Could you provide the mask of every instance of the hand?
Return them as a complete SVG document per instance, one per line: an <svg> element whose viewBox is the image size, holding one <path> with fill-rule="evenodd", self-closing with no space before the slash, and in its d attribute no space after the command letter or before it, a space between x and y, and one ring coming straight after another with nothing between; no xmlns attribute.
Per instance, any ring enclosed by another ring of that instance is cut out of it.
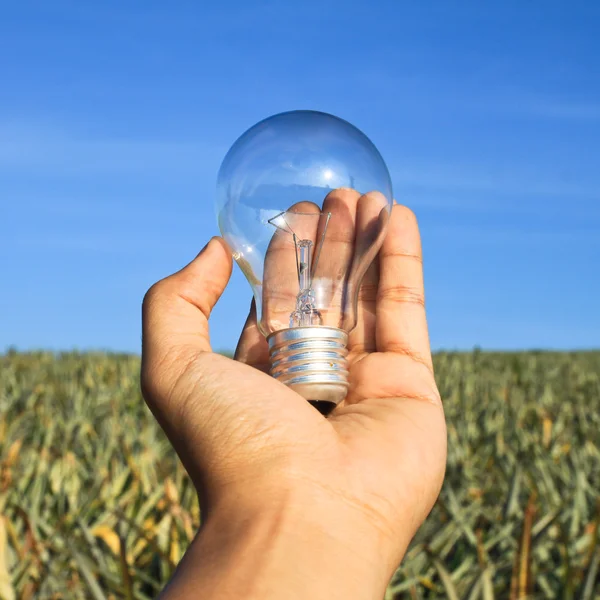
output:
<svg viewBox="0 0 600 600"><path fill-rule="evenodd" d="M207 318L229 280L232 267L230 253L223 240L215 237L189 266L153 286L144 299L142 381L145 399L172 442L198 490L204 523L167 593L182 598L202 588L202 598L225 598L253 590L249 598L308 597L380 598L413 535L431 509L440 489L445 469L446 435L443 410L433 373L424 306L420 239L414 214L398 204L393 208L389 229L375 267L366 276L359 302L359 324L349 339L351 390L346 400L326 419L301 397L259 369L266 359L266 342L257 329L255 311L250 312L234 361L211 351ZM352 190L339 190L335 192L352 212L360 201Z"/></svg>

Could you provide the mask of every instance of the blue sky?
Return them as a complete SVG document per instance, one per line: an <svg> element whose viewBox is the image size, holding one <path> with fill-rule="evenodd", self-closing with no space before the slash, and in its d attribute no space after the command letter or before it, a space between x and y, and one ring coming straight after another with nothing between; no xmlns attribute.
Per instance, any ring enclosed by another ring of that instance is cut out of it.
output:
<svg viewBox="0 0 600 600"><path fill-rule="evenodd" d="M270 114L302 107L330 112L354 123L376 143L389 166L397 199L415 209L422 228L431 337L434 348L583 348L600 346L600 6L598 2L372 2L313 1L291 2L85 2L73 1L0 2L0 347L140 351L140 299L154 281L182 267L217 230L213 207L217 169L228 147L246 128ZM238 269L211 322L215 347L233 348L251 295Z"/></svg>

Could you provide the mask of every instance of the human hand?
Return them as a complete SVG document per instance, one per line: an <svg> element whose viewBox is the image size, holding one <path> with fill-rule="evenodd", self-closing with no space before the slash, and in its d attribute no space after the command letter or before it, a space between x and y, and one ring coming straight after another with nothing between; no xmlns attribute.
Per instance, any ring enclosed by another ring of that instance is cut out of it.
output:
<svg viewBox="0 0 600 600"><path fill-rule="evenodd" d="M205 598L235 596L235 580L225 592L218 565L227 570L227 554L238 557L234 566L238 584L258 590L251 598L275 597L288 588L287 597L327 597L328 577L339 586L342 575L350 583L340 597L379 598L410 541L437 498L445 469L446 438L443 411L433 375L424 306L420 240L415 218L407 208L394 205L388 231L376 265L366 275L359 301L359 324L349 338L350 392L345 401L326 419L297 394L259 369L268 360L265 340L257 329L255 313L250 312L234 361L211 351L207 318L231 276L231 256L223 241L215 237L189 266L152 287L144 301L142 382L145 398L179 454L199 492L204 524L170 589L183 598L187 589L203 588ZM273 551L244 570L241 565L241 547ZM360 199L350 190L336 191L352 215ZM277 587L277 577L285 579L286 568L305 573L294 596L294 577ZM318 588L307 592L307 577L316 577ZM264 524L257 534L246 534L253 522ZM198 567L211 557L212 575ZM285 547L285 559L277 553Z"/></svg>

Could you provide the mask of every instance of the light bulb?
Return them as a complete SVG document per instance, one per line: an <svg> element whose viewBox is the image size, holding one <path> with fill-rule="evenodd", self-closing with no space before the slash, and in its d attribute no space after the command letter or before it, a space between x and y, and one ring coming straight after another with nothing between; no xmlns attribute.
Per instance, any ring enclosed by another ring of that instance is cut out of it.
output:
<svg viewBox="0 0 600 600"><path fill-rule="evenodd" d="M252 289L256 303L258 326L268 342L271 362L270 373L325 412L342 400L348 391L347 334L357 325L358 293L363 277L379 251L385 235L393 202L391 179L386 164L372 142L354 126L334 116L320 112L302 110L277 114L251 127L233 145L223 160L217 180L217 215L220 231Z"/></svg>

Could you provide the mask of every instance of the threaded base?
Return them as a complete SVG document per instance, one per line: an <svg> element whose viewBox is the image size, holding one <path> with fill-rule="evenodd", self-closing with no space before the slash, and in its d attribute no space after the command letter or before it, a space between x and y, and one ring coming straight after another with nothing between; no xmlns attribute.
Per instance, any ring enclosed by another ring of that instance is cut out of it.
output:
<svg viewBox="0 0 600 600"><path fill-rule="evenodd" d="M337 328L321 326L312 326L287 329L275 332L267 338L271 361L271 375L294 390L312 403L317 402L332 403L335 407L347 394L349 385L348 380L347 345L348 337L346 332Z"/></svg>

